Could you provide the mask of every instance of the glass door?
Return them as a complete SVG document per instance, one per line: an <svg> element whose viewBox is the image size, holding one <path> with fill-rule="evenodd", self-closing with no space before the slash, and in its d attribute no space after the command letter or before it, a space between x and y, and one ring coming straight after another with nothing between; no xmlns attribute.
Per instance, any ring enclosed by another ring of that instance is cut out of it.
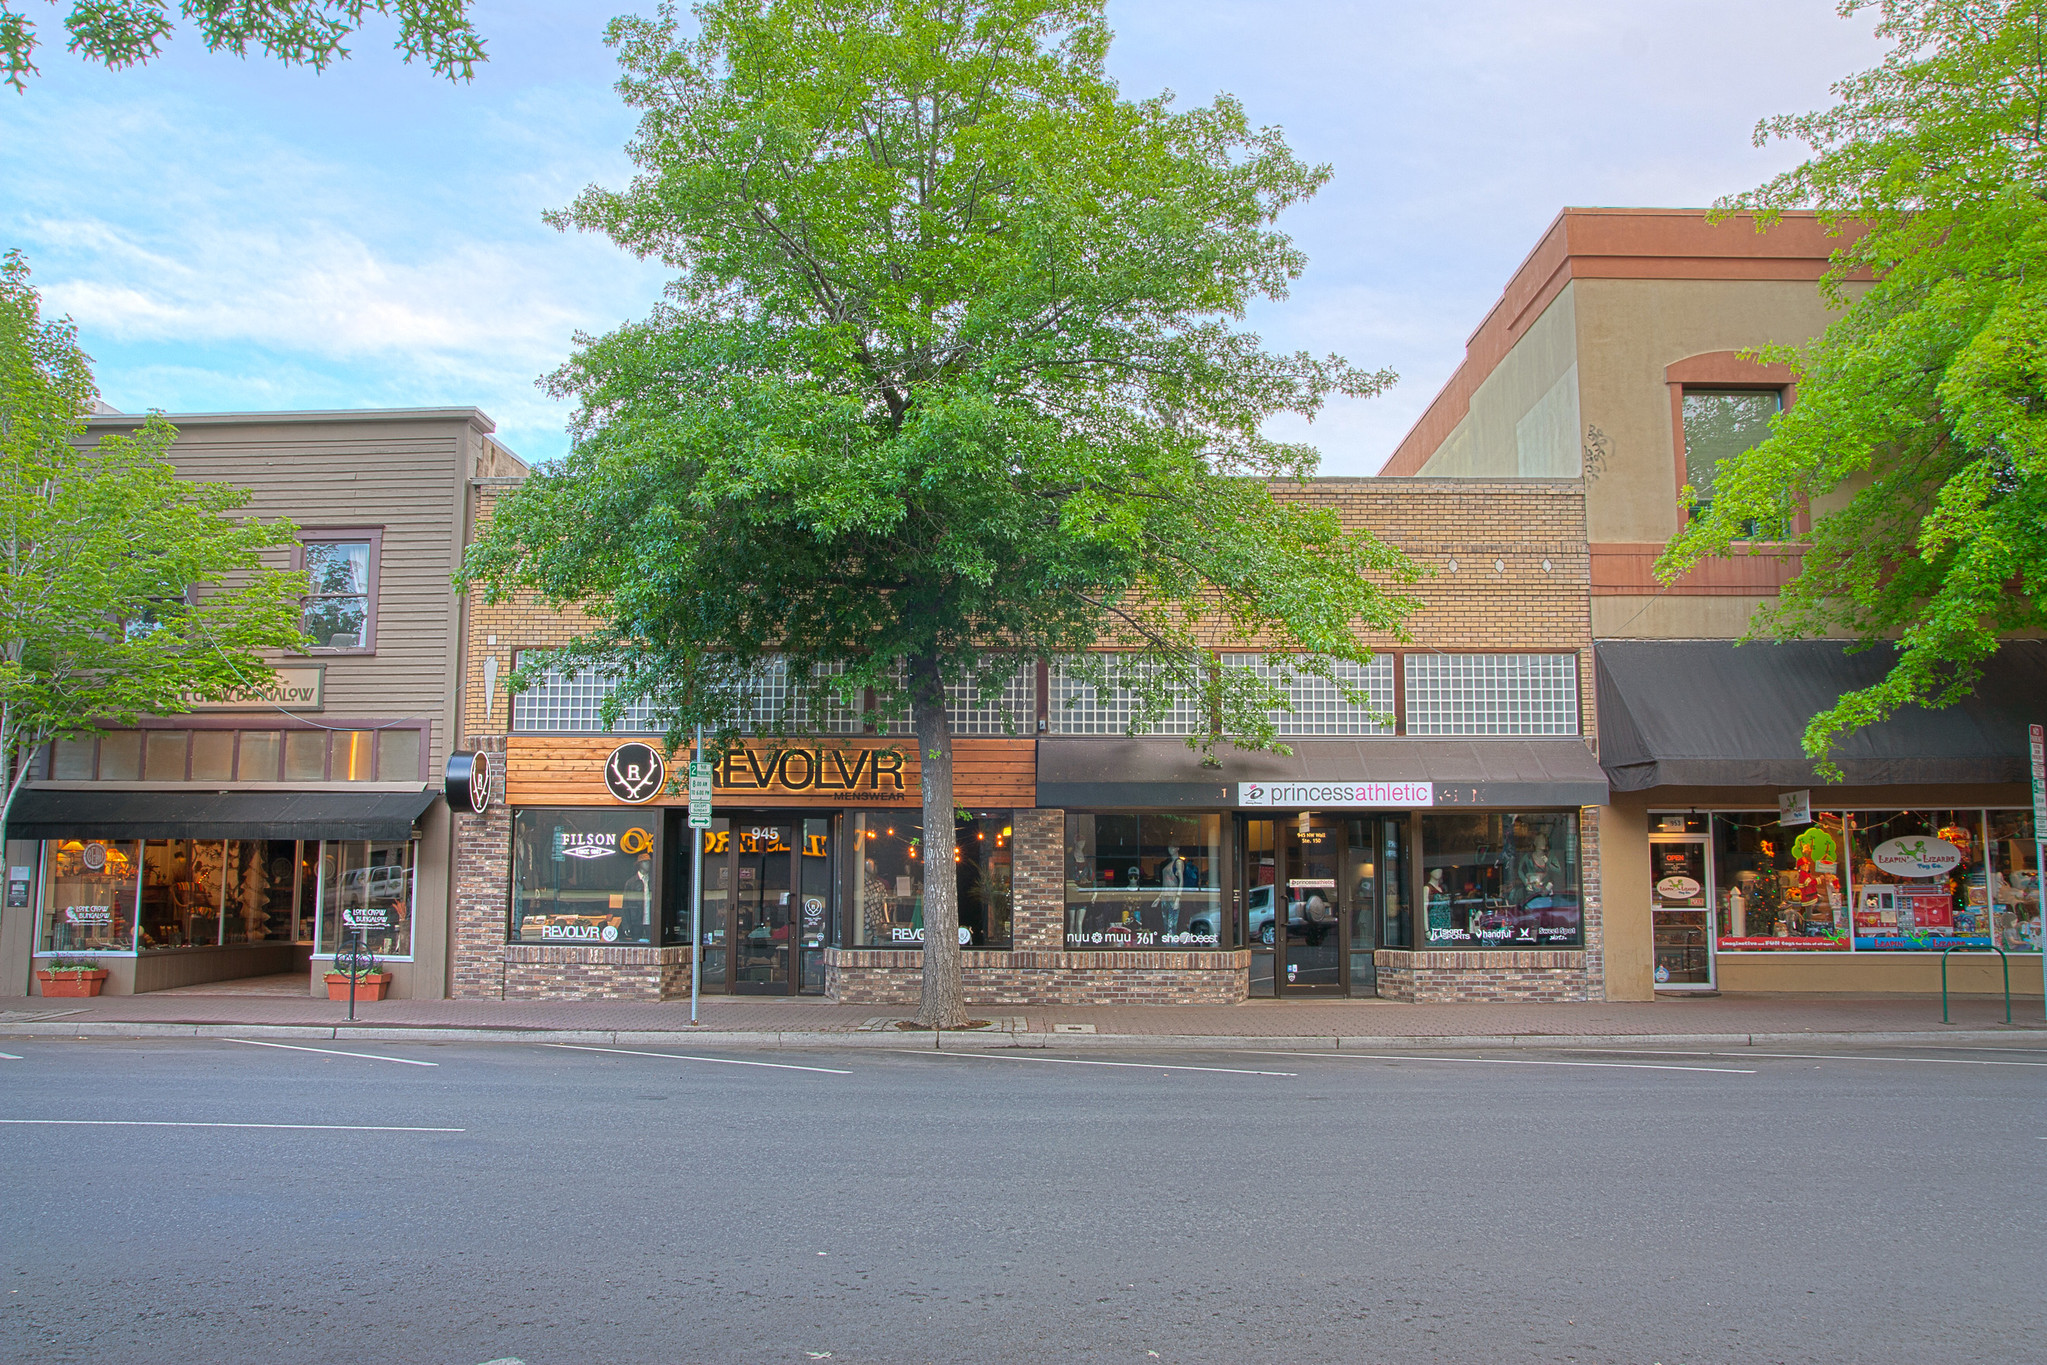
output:
<svg viewBox="0 0 2047 1365"><path fill-rule="evenodd" d="M794 840L798 837L795 822L773 816L735 817L733 834L735 878L730 944L732 992L742 994L789 994L792 990L793 952L797 918Z"/></svg>
<svg viewBox="0 0 2047 1365"><path fill-rule="evenodd" d="M1348 822L1315 812L1302 812L1290 820L1276 822L1283 843L1282 860L1284 916L1274 929L1278 953L1274 973L1280 994L1340 994L1349 991L1350 980L1348 903L1353 889L1344 882L1351 854Z"/></svg>
<svg viewBox="0 0 2047 1365"><path fill-rule="evenodd" d="M1710 852L1705 837L1669 838L1651 838L1652 935L1655 986L1659 989L1711 990L1714 983L1714 961L1711 949Z"/></svg>
<svg viewBox="0 0 2047 1365"><path fill-rule="evenodd" d="M836 884L833 873L832 819L808 816L800 821L801 842L797 850L799 897L797 937L799 956L797 990L807 994L822 994L825 988L824 949L831 940L832 889Z"/></svg>

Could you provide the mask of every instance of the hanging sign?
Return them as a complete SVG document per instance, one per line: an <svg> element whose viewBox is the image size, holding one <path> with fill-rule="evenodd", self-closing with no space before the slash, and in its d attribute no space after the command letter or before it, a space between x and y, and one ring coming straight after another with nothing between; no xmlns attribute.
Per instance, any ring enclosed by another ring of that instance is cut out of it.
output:
<svg viewBox="0 0 2047 1365"><path fill-rule="evenodd" d="M607 789L620 801L629 804L644 804L660 794L666 774L664 759L656 750L645 743L631 742L619 746L612 751L603 770Z"/></svg>
<svg viewBox="0 0 2047 1365"><path fill-rule="evenodd" d="M1872 860L1880 871L1892 876L1906 878L1930 878L1951 870L1962 862L1964 856L1954 844L1928 836L1906 836L1882 842L1872 852Z"/></svg>
<svg viewBox="0 0 2047 1365"><path fill-rule="evenodd" d="M459 813L482 815L487 812L492 802L495 768L492 755L487 751L457 751L449 755L443 772L446 797L451 808Z"/></svg>
<svg viewBox="0 0 2047 1365"><path fill-rule="evenodd" d="M1783 826L1808 825L1812 823L1809 789L1779 794L1780 815L1779 824Z"/></svg>

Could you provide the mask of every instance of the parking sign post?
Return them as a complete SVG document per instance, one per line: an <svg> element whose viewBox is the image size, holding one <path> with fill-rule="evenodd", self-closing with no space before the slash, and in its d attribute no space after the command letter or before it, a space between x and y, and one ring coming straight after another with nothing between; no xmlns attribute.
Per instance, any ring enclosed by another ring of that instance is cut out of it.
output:
<svg viewBox="0 0 2047 1365"><path fill-rule="evenodd" d="M702 729L700 724L696 729L689 770L689 824L692 840L696 847L693 868L691 924L692 928L691 963L691 1024L697 1025L701 964L701 900L706 834L712 819L712 768L704 758Z"/></svg>

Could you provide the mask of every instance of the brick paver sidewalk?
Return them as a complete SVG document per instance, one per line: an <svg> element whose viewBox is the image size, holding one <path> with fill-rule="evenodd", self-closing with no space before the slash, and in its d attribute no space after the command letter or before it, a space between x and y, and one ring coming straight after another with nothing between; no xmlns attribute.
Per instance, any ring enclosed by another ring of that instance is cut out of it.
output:
<svg viewBox="0 0 2047 1365"><path fill-rule="evenodd" d="M1238 1006L990 1007L973 1011L1004 1029L1035 1034L1069 1032L1140 1037L1419 1037L1871 1033L1942 1030L1938 996L1724 995L1706 998L1663 998L1652 1002L1420 1005L1374 1000L1251 1001ZM0 997L0 1025L51 1022L332 1026L347 1023L347 1005L308 998L177 993L75 1000ZM357 1004L357 1024L432 1028L673 1032L690 1028L688 1002L389 1001ZM701 1027L717 1033L854 1033L913 1012L902 1008L832 1004L822 1000L716 996L700 1002ZM2001 997L1956 997L1950 1028L2004 1029ZM2014 999L2012 1032L2047 1033L2040 998Z"/></svg>

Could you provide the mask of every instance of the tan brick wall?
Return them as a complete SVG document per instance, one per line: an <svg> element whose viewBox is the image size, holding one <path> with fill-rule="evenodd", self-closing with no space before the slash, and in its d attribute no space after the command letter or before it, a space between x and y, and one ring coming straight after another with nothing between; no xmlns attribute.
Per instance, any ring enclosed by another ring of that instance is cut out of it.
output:
<svg viewBox="0 0 2047 1365"><path fill-rule="evenodd" d="M968 1007L1044 1005L1234 1004L1247 998L1249 951L1229 952L971 952L965 955L964 986ZM918 951L829 949L826 953L826 995L836 1002L910 1007L918 1003L923 955Z"/></svg>
<svg viewBox="0 0 2047 1365"><path fill-rule="evenodd" d="M482 815L455 814L455 903L452 909L450 998L459 999L496 999L505 996L504 951L509 920L511 819L508 808L499 801ZM462 747L489 751L502 761L504 738L470 735Z"/></svg>
<svg viewBox="0 0 2047 1365"><path fill-rule="evenodd" d="M688 997L690 982L690 951L688 947L609 947L544 944L503 944L504 998L519 1000L612 1000L654 1002Z"/></svg>
<svg viewBox="0 0 2047 1365"><path fill-rule="evenodd" d="M1064 946L1064 857L1065 813L1061 809L1017 809L1013 816L1013 948L1018 951L1061 951Z"/></svg>

